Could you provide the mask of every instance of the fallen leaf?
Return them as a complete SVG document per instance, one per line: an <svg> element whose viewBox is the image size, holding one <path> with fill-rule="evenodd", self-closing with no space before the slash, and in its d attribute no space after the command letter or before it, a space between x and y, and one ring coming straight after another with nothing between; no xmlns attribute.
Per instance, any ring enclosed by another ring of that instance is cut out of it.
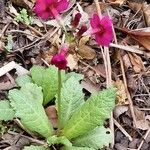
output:
<svg viewBox="0 0 150 150"><path fill-rule="evenodd" d="M70 53L67 58L68 65L67 63L67 66L71 69L69 70L77 69L78 68L77 64L78 62L78 57L77 59L76 55L72 55Z"/></svg>
<svg viewBox="0 0 150 150"><path fill-rule="evenodd" d="M122 80L116 80L118 81L114 82L114 85L117 89L117 105L121 105L128 104L126 90L125 91L125 86Z"/></svg>
<svg viewBox="0 0 150 150"><path fill-rule="evenodd" d="M150 26L150 5L148 4L147 3L147 2L142 3L130 2L129 5L131 9L135 12L138 12L142 15L144 15L146 23L147 23L147 26Z"/></svg>
<svg viewBox="0 0 150 150"><path fill-rule="evenodd" d="M16 85L12 83L9 81L5 82L1 82L0 85L0 91L6 90L10 90L12 88L16 86Z"/></svg>
<svg viewBox="0 0 150 150"><path fill-rule="evenodd" d="M98 92L100 89L100 85L99 84L95 84L91 81L88 79L84 80L82 80L81 83L82 88L83 88L90 92L91 93Z"/></svg>
<svg viewBox="0 0 150 150"><path fill-rule="evenodd" d="M106 78L106 73L104 64L99 64L95 66L92 66L96 73L98 75L103 76L101 77Z"/></svg>
<svg viewBox="0 0 150 150"><path fill-rule="evenodd" d="M119 105L117 106L116 106L114 110L114 114L115 118L118 118L119 116L127 111L128 111L128 106L124 105Z"/></svg>
<svg viewBox="0 0 150 150"><path fill-rule="evenodd" d="M131 30L123 28L118 28L117 26L117 29L127 34L132 38L142 45L143 47L150 51L150 29L148 28L143 28L139 30L140 29L136 30Z"/></svg>
<svg viewBox="0 0 150 150"><path fill-rule="evenodd" d="M90 37L89 36L85 36L81 38L79 42L79 49L78 54L84 59L89 59L87 60L94 59L96 55L96 54L95 50L91 48L91 47L86 45L86 44L89 40Z"/></svg>
<svg viewBox="0 0 150 150"><path fill-rule="evenodd" d="M144 112L139 110L135 107L134 106L134 110L136 121L136 127L142 130L146 130L150 128L148 121L146 120L145 113Z"/></svg>
<svg viewBox="0 0 150 150"><path fill-rule="evenodd" d="M136 54L134 53L130 54L132 53L128 53L128 54L130 58L130 60L133 66L134 71L137 73L142 72L140 71L145 71L146 70L142 60L141 57L140 57Z"/></svg>
<svg viewBox="0 0 150 150"><path fill-rule="evenodd" d="M108 0L112 3L110 4L117 4L121 6L122 5L127 1L125 0Z"/></svg>
<svg viewBox="0 0 150 150"><path fill-rule="evenodd" d="M129 67L132 67L132 65L129 57L128 54L126 54L123 56L123 60L125 67L126 71Z"/></svg>
<svg viewBox="0 0 150 150"><path fill-rule="evenodd" d="M148 26L150 27L150 5L146 3L143 3L142 6L143 13L145 18L145 20Z"/></svg>
<svg viewBox="0 0 150 150"><path fill-rule="evenodd" d="M58 127L57 126L57 119L58 121L57 112L55 106L50 106L46 108L45 111L54 128Z"/></svg>

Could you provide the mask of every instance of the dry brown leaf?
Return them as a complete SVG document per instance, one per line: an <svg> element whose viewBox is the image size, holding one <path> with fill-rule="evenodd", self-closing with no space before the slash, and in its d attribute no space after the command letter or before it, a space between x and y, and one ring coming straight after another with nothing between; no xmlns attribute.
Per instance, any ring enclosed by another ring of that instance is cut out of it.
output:
<svg viewBox="0 0 150 150"><path fill-rule="evenodd" d="M141 58L142 57L140 57L134 53L130 54L132 53L128 53L128 54L130 58L130 60L132 64L133 68L136 73L138 73L145 70L145 67Z"/></svg>
<svg viewBox="0 0 150 150"><path fill-rule="evenodd" d="M12 83L9 81L5 82L0 83L0 91L6 90L10 90L12 88L16 86L16 84Z"/></svg>
<svg viewBox="0 0 150 150"><path fill-rule="evenodd" d="M126 90L125 91L125 86L122 80L117 80L114 84L114 85L117 89L117 105L123 105L128 104Z"/></svg>
<svg viewBox="0 0 150 150"><path fill-rule="evenodd" d="M129 67L132 67L132 65L129 57L128 54L126 54L123 56L123 60L125 67L126 71Z"/></svg>
<svg viewBox="0 0 150 150"><path fill-rule="evenodd" d="M121 6L122 5L127 1L125 0L108 0L113 4L117 4Z"/></svg>
<svg viewBox="0 0 150 150"><path fill-rule="evenodd" d="M128 106L122 105L118 105L120 106L116 106L114 110L114 114L115 118L118 118L119 116L127 111L128 111Z"/></svg>
<svg viewBox="0 0 150 150"><path fill-rule="evenodd" d="M95 50L91 48L91 47L86 45L86 44L89 40L90 37L89 36L85 36L81 38L79 42L79 49L78 54L84 59L89 59L87 60L94 59L96 55L96 54Z"/></svg>
<svg viewBox="0 0 150 150"><path fill-rule="evenodd" d="M82 80L81 82L81 86L85 89L91 93L94 93L99 91L100 89L100 85L98 84L94 84L91 80L87 79L86 80Z"/></svg>
<svg viewBox="0 0 150 150"><path fill-rule="evenodd" d="M149 28L143 28L140 30L130 30L123 28L116 28L119 30L127 34L132 37L132 38L138 42L145 48L150 51L150 32Z"/></svg>
<svg viewBox="0 0 150 150"><path fill-rule="evenodd" d="M67 66L71 69L69 70L77 69L78 68L77 63L78 63L78 59L77 59L76 55L73 55L69 54L67 58L68 65L67 63Z"/></svg>
<svg viewBox="0 0 150 150"><path fill-rule="evenodd" d="M144 112L139 110L135 107L134 106L134 110L136 119L136 127L142 130L146 130L150 128L149 124L145 117L145 113Z"/></svg>
<svg viewBox="0 0 150 150"><path fill-rule="evenodd" d="M140 12L142 16L142 12L145 18L145 20L148 26L150 27L150 5L145 2L146 3L142 3L130 2L129 5L131 9L133 9L134 12L136 12L140 10L142 10Z"/></svg>
<svg viewBox="0 0 150 150"><path fill-rule="evenodd" d="M92 66L96 73L98 75L103 76L101 77L106 78L106 73L104 64L99 64L95 66Z"/></svg>
<svg viewBox="0 0 150 150"><path fill-rule="evenodd" d="M56 110L55 106L50 106L46 108L45 111L54 128L58 127L57 126L57 123L58 119Z"/></svg>

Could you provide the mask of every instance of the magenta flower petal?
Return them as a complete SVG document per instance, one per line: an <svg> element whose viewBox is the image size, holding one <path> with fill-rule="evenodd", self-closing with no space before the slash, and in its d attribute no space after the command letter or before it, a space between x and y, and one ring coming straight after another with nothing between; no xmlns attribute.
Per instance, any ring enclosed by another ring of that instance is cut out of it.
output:
<svg viewBox="0 0 150 150"><path fill-rule="evenodd" d="M67 9L69 5L69 1L65 0L60 0L58 3L56 8L59 13L60 11L60 13Z"/></svg>
<svg viewBox="0 0 150 150"><path fill-rule="evenodd" d="M69 4L69 1L65 0L37 0L34 8L34 11L37 15L43 19L47 19L52 17L55 18L63 11L67 9ZM49 13L49 17L48 15Z"/></svg>
<svg viewBox="0 0 150 150"><path fill-rule="evenodd" d="M102 26L106 27L104 28L108 28L112 27L112 20L108 17L110 16L104 16L101 20L100 22Z"/></svg>
<svg viewBox="0 0 150 150"><path fill-rule="evenodd" d="M54 55L51 61L51 64L56 66L59 70L63 70L61 69L65 70L67 66L67 61L64 55L59 54L55 54L57 55Z"/></svg>
<svg viewBox="0 0 150 150"><path fill-rule="evenodd" d="M100 23L100 19L98 15L96 13L95 15L94 13L93 18L90 19L90 23L92 27L93 28L97 28L98 27Z"/></svg>
<svg viewBox="0 0 150 150"><path fill-rule="evenodd" d="M48 12L44 12L39 14L40 15L42 19L47 20L49 17L50 16Z"/></svg>
<svg viewBox="0 0 150 150"><path fill-rule="evenodd" d="M96 13L95 15L94 13L93 18L91 18L91 23L90 21L92 29L91 35L92 33L95 37L96 42L100 45L105 46L109 46L110 43L113 39L112 23L112 20L108 17L110 16L104 16L101 20L100 18Z"/></svg>
<svg viewBox="0 0 150 150"><path fill-rule="evenodd" d="M95 39L98 44L103 46L107 46L108 47L110 43L111 42L113 37L112 34L111 34L108 32L102 35L102 36L97 34L95 35Z"/></svg>

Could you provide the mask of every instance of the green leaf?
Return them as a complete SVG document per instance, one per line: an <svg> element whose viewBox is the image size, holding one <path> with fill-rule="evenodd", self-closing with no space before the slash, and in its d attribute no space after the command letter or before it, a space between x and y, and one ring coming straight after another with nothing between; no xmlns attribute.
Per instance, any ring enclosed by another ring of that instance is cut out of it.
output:
<svg viewBox="0 0 150 150"><path fill-rule="evenodd" d="M72 143L65 137L64 136L58 137L55 135L53 136L52 136L48 138L47 137L47 142L49 145L60 144L65 145L63 146L71 147L72 145Z"/></svg>
<svg viewBox="0 0 150 150"><path fill-rule="evenodd" d="M93 148L98 150L99 149L103 148L104 146L108 146L110 142L111 144L112 140L112 133L110 129L107 129L102 126L101 126L99 127L98 127L91 131L86 134L76 138L75 140L74 138L73 144L77 146L83 146Z"/></svg>
<svg viewBox="0 0 150 150"><path fill-rule="evenodd" d="M69 72L71 73L66 74L67 78L68 79L73 76L77 79L76 80L80 81L81 80L84 78L84 75L73 72Z"/></svg>
<svg viewBox="0 0 150 150"><path fill-rule="evenodd" d="M44 100L44 105L51 101L55 96L58 90L58 77L57 68L53 66L48 67L50 68L45 69L44 67L38 66L33 66L31 69L31 75L33 80L37 85L41 86L43 90ZM62 72L62 81L64 77L64 72Z"/></svg>
<svg viewBox="0 0 150 150"><path fill-rule="evenodd" d="M52 130L53 132L52 126L49 121L45 113L44 109L42 105L43 101L42 89L36 85L32 83L28 83L23 86L22 86L20 90L15 89L9 91L9 98L11 102L11 106L15 109L16 113L15 116L21 119L21 123L29 130L32 132L36 132L43 136L43 137L47 137L46 138L52 135Z"/></svg>
<svg viewBox="0 0 150 150"><path fill-rule="evenodd" d="M101 91L103 92L93 94L85 103L85 104L81 106L80 110L79 110L75 113L73 115L70 120L66 123L66 125L62 131L62 135L66 136L69 140L73 138L75 138L88 132L92 130L98 126L103 125L104 122L106 118L109 118L110 114L110 113L115 105L115 102L116 92L115 88L108 88L108 89Z"/></svg>
<svg viewBox="0 0 150 150"><path fill-rule="evenodd" d="M18 22L23 22L27 24L28 25L32 24L32 18L28 16L27 10L23 8L20 12L18 16L15 17L15 20Z"/></svg>
<svg viewBox="0 0 150 150"><path fill-rule="evenodd" d="M36 146L30 145L32 146L25 146L23 150L49 150L43 146Z"/></svg>
<svg viewBox="0 0 150 150"><path fill-rule="evenodd" d="M9 121L7 120L12 120L13 119L15 115L14 111L11 107L9 103L9 101L5 100L0 100L0 120Z"/></svg>
<svg viewBox="0 0 150 150"><path fill-rule="evenodd" d="M82 105L84 104L84 95L82 91L82 87L80 85L78 81L78 79L73 76L71 77L63 84L61 92L61 107L60 111L61 109L60 115L61 113L61 121L60 119L61 128L63 128L69 119L70 119L74 112L78 110L81 106ZM56 104L57 106L57 103Z"/></svg>
<svg viewBox="0 0 150 150"><path fill-rule="evenodd" d="M85 147L77 147L73 146L71 147L64 147L63 150L94 150L96 149Z"/></svg>
<svg viewBox="0 0 150 150"><path fill-rule="evenodd" d="M32 83L32 78L30 76L26 75L23 75L18 77L17 76L16 81L17 85L21 87L25 85L27 83Z"/></svg>

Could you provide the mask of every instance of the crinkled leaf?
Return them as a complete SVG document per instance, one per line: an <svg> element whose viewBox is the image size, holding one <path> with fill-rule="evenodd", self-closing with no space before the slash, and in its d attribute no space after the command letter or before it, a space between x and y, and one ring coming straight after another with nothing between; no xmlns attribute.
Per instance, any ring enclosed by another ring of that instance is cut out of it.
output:
<svg viewBox="0 0 150 150"><path fill-rule="evenodd" d="M32 78L30 76L26 75L23 75L18 77L17 76L16 81L17 85L21 87L25 85L27 83L32 83Z"/></svg>
<svg viewBox="0 0 150 150"><path fill-rule="evenodd" d="M15 109L16 113L15 115L19 118L21 119L21 123L29 130L33 132L37 132L38 133L44 137L50 137L48 136L52 135L52 126L49 121L45 113L43 106L42 107L43 99L42 88L32 83L28 83L23 86L22 86L20 90L14 89L9 91L9 97L11 102L11 106Z"/></svg>
<svg viewBox="0 0 150 150"><path fill-rule="evenodd" d="M58 137L55 135L54 136L48 137L47 140L48 144L51 145L57 144L61 144L65 146L70 147L72 146L72 144L66 137L62 136Z"/></svg>
<svg viewBox="0 0 150 150"><path fill-rule="evenodd" d="M32 146L25 146L23 150L49 150L43 146L36 146L30 145Z"/></svg>
<svg viewBox="0 0 150 150"><path fill-rule="evenodd" d="M44 67L40 66L33 66L31 69L31 75L33 80L37 85L41 86L43 90L44 100L44 105L51 101L55 96L58 90L58 75L57 68L53 66L48 67L50 68L45 69ZM64 77L64 72L62 72L62 81Z"/></svg>
<svg viewBox="0 0 150 150"><path fill-rule="evenodd" d="M15 113L11 106L10 105L9 101L5 100L0 100L0 120L9 121L7 120L12 120L14 118L15 114Z"/></svg>
<svg viewBox="0 0 150 150"><path fill-rule="evenodd" d="M84 77L84 75L73 72L66 74L67 75L67 79L68 79L73 76L75 77L73 78L77 78L75 79L79 81L82 80Z"/></svg>
<svg viewBox="0 0 150 150"><path fill-rule="evenodd" d="M73 113L79 109L84 102L84 95L82 91L82 87L80 85L78 81L78 79L73 76L71 77L63 84L61 92L61 110L60 115L61 115L60 119L61 118L60 122L61 126L61 128L63 128L67 122L71 117Z"/></svg>
<svg viewBox="0 0 150 150"><path fill-rule="evenodd" d="M104 90L101 92L93 94L85 103L86 104L82 105L80 109L75 113L73 115L70 120L66 123L66 125L62 131L62 135L66 136L69 140L73 138L75 138L88 132L92 130L98 126L103 125L104 122L106 118L109 118L110 114L110 113L115 105L115 102L116 92L115 88L109 88L105 90Z"/></svg>
<svg viewBox="0 0 150 150"><path fill-rule="evenodd" d="M71 147L64 147L63 150L94 150L96 149L85 147L77 147L73 146Z"/></svg>
<svg viewBox="0 0 150 150"><path fill-rule="evenodd" d="M105 147L103 146L108 146L110 142L111 144L112 140L112 133L110 129L107 129L102 126L98 127L84 135L81 136L75 139L74 138L73 144L77 146L83 146L93 148L98 150L99 149Z"/></svg>

